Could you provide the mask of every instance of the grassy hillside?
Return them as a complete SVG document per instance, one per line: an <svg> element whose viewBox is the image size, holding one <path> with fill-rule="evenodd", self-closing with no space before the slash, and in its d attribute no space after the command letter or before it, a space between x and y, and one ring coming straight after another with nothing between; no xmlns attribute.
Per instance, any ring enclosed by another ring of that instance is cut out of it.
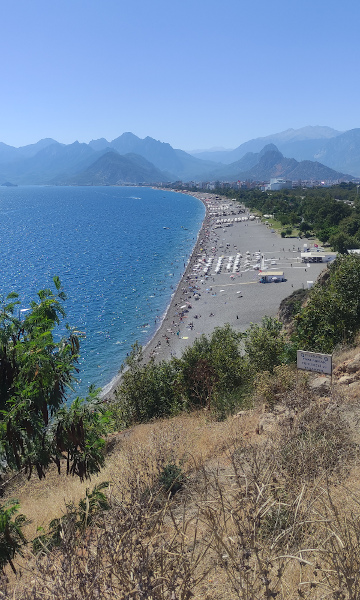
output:
<svg viewBox="0 0 360 600"><path fill-rule="evenodd" d="M334 385L321 393L314 391L313 381L317 376L300 376L290 367L278 367L273 376L260 376L252 400L252 408L221 422L214 421L206 410L136 427L109 437L106 466L90 486L109 481L107 492L110 508L104 512L98 511L92 523L84 530L77 528L74 509L85 495L87 485L52 473L43 481L15 479L7 490L7 496L16 496L30 521L25 532L29 539L35 536L38 526L48 527L49 522L64 513L72 516L63 527L61 544L49 553L33 555L27 546L24 558L17 559L18 577L7 571L8 580L3 582L3 597L26 598L118 598L195 599L312 598L357 598L360 586L358 545L360 488L357 459L359 436L357 421L360 411L358 396L360 373L359 348L355 347L336 356ZM347 370L352 373L352 387L341 382ZM170 486L177 478L179 490L172 494ZM359 371L353 370L357 360Z"/></svg>

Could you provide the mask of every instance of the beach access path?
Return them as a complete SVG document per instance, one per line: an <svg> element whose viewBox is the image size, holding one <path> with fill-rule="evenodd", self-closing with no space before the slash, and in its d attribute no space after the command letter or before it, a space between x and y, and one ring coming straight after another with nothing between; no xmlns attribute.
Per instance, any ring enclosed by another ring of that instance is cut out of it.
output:
<svg viewBox="0 0 360 600"><path fill-rule="evenodd" d="M181 280L172 297L169 307L154 336L144 349L144 359L153 358L157 361L169 359L173 356L180 357L184 350L203 334L210 335L215 328L229 323L233 329L243 332L253 323L259 323L264 316L275 316L282 300L298 289L308 287L308 281L315 281L326 265L313 263L302 263L300 254L304 249L304 244L310 245L309 239L281 238L259 219L249 220L249 211L238 202L206 193L190 193L206 205L206 214L193 251ZM259 284L259 269L254 269L254 265L260 265L260 270L283 271L286 281ZM111 389L107 386L106 396L111 395L118 384L119 378L112 381Z"/></svg>

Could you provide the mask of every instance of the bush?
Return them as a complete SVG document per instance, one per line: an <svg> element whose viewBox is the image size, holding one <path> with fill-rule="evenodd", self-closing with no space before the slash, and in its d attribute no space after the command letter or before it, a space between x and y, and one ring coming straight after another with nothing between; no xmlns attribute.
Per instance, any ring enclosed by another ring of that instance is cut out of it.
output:
<svg viewBox="0 0 360 600"><path fill-rule="evenodd" d="M22 527L26 524L26 517L21 514L17 514L19 509L19 504L15 501L10 501L3 506L0 506L0 570L3 570L8 563L15 574L16 570L13 561L16 554L22 554L22 548L27 542L25 537L22 531Z"/></svg>
<svg viewBox="0 0 360 600"><path fill-rule="evenodd" d="M32 541L33 551L36 553L48 553L55 547L65 544L75 545L78 533L83 534L88 527L95 524L96 518L100 516L102 512L110 509L110 504L106 495L102 490L109 488L109 482L104 482L93 487L92 493L87 487L85 498L81 499L77 507L72 503L66 504L66 513L62 517L54 519L50 522L47 534L42 527L37 530L41 533Z"/></svg>
<svg viewBox="0 0 360 600"><path fill-rule="evenodd" d="M152 419L176 414L181 409L181 398L179 392L177 363L173 360L168 362L163 361L156 365L153 360L143 365L142 348L136 343L133 347L130 355L125 362L125 366L129 368L124 371L120 385L116 391L116 401L113 406L120 427L125 427L137 422L146 422Z"/></svg>
<svg viewBox="0 0 360 600"><path fill-rule="evenodd" d="M162 472L159 477L159 483L166 493L172 496L176 494L183 486L185 479L181 466L177 464L173 463L167 463L164 467Z"/></svg>
<svg viewBox="0 0 360 600"><path fill-rule="evenodd" d="M265 316L260 325L252 323L246 334L245 341L245 351L251 367L254 372L268 371L272 373L275 366L281 362L281 358L285 348L285 335L282 329L282 324L277 319Z"/></svg>
<svg viewBox="0 0 360 600"><path fill-rule="evenodd" d="M353 341L360 327L360 299L359 295L360 283L360 257L356 255L342 255L337 257L336 261L330 265L327 278L320 280L310 291L309 298L305 307L294 317L298 347L307 350L318 352L331 353L336 345L349 343Z"/></svg>
<svg viewBox="0 0 360 600"><path fill-rule="evenodd" d="M232 330L227 323L225 326L216 328L210 338L203 335L197 339L192 346L187 348L177 363L180 375L179 379L185 402L188 407L204 407L217 410L218 407L226 411L226 398L232 399L234 392L248 380L247 366L241 351L240 342L245 335Z"/></svg>
<svg viewBox="0 0 360 600"><path fill-rule="evenodd" d="M255 379L254 384L256 396L270 408L274 406L274 404L280 401L282 396L292 388L294 388L296 384L294 370L287 365L279 365L273 368L274 370L272 374L266 371L258 375Z"/></svg>
<svg viewBox="0 0 360 600"><path fill-rule="evenodd" d="M138 422L144 422L157 418L173 415L181 410L200 407L213 410L220 415L224 415L233 411L235 398L239 398L238 390L248 379L247 366L241 352L240 344L243 334L235 332L228 324L221 328L216 328L210 338L203 335L195 341L193 345L187 348L180 359L174 358L170 361L163 361L157 364L153 360L144 365L142 350L138 344L134 344L132 352L125 362L127 369L124 371L120 385L116 392L116 401L113 407L119 426L123 427Z"/></svg>

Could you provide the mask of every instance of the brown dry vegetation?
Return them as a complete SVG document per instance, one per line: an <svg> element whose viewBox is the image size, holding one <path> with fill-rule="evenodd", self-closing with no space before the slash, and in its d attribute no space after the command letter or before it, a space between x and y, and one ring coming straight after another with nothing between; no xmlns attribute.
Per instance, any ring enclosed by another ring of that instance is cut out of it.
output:
<svg viewBox="0 0 360 600"><path fill-rule="evenodd" d="M189 598L208 600L276 598L282 600L305 598L313 600L332 599L354 600L360 598L360 467L358 463L358 431L359 399L335 381L328 395L319 397L310 389L308 377L298 376L286 366L275 370L274 377L263 376L258 383L253 409L218 423L203 412L135 427L110 437L106 467L90 486L109 480L110 510L98 514L96 522L81 535L71 524L62 531L62 545L48 554L33 556L27 547L25 557L17 560L18 574L16 579L7 571L0 597L30 600L41 599L62 599L185 600ZM26 533L29 539L35 536L37 525L47 526L50 521L65 511L65 503L78 503L85 494L86 485L72 478L60 477L54 471L43 481L15 479L6 494L19 499L22 511L30 520ZM160 475L168 464L178 465L187 477L182 489L171 498L158 484ZM341 365L348 363L358 352L359 348L336 356L336 368L342 373Z"/></svg>

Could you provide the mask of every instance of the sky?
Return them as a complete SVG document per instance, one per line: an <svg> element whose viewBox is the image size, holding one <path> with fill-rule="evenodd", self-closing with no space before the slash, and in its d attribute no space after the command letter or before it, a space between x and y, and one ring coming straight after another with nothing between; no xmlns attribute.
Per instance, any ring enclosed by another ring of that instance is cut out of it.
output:
<svg viewBox="0 0 360 600"><path fill-rule="evenodd" d="M141 138L149 136L183 150L206 149L217 147L234 148L247 140L309 125L326 125L342 132L359 126L360 79L359 74L360 3L356 0L145 0L0 0L0 142L19 147L49 137L66 144L76 141L85 142L103 137L110 141L129 131Z"/></svg>

